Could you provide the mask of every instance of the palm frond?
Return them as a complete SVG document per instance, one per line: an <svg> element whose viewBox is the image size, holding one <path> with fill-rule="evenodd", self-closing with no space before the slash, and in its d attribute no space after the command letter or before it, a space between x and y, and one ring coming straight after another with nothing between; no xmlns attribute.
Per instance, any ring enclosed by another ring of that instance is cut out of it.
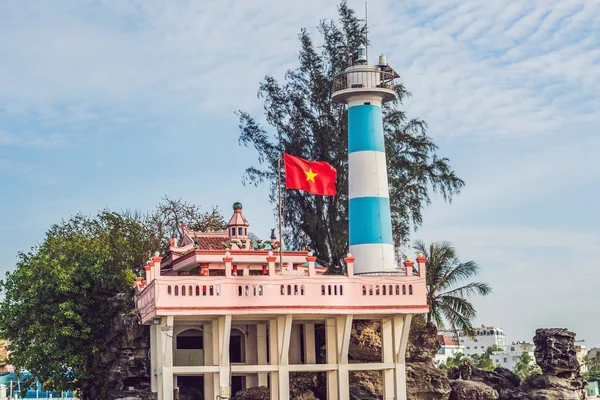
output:
<svg viewBox="0 0 600 400"><path fill-rule="evenodd" d="M464 286L450 290L439 295L442 296L448 295L449 296L468 297L477 294L484 296L492 293L492 289L488 284L479 282L473 282Z"/></svg>

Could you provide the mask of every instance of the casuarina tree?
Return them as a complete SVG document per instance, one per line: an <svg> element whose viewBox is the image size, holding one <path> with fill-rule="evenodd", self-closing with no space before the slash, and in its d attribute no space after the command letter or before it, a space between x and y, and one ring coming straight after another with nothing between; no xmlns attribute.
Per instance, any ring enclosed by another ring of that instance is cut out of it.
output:
<svg viewBox="0 0 600 400"><path fill-rule="evenodd" d="M267 75L259 86L259 96L263 98L266 121L271 128L267 130L250 113L238 111L241 132L239 140L242 145L255 147L258 157L258 166L247 167L242 181L246 184L269 183L271 203L277 204L279 164L278 159L284 152L309 160L325 161L338 170L337 196L318 196L295 190L286 190L284 198L285 239L287 243L300 247L308 246L320 260L336 269L347 252L348 242L347 109L345 105L333 103L331 99L334 77L350 66L359 45L366 43L366 27L344 1L338 6L339 22L322 20L317 28L322 38L322 44L317 46L305 28L299 33L300 47L298 68L287 72L282 83ZM383 106L384 126L393 229L396 247L408 241L411 230L421 225L423 208L430 203L431 190L439 192L447 202L463 188L464 182L452 171L448 159L437 156L437 146L426 133L426 122L408 118L402 108L403 101L410 95L403 84L397 83L398 100Z"/></svg>

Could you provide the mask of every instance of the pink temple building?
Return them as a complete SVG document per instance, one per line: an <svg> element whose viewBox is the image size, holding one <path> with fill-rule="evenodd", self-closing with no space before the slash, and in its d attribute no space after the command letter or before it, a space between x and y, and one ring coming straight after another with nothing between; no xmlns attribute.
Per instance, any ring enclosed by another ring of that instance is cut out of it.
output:
<svg viewBox="0 0 600 400"><path fill-rule="evenodd" d="M193 398L229 399L240 389L268 386L271 400L289 400L290 374L297 372L320 372L326 375L327 400L349 400L349 375L354 371L382 371L385 399L406 400L405 354L412 315L427 313L425 274L426 259L419 255L414 263L408 259L399 264L394 255L381 108L382 104L396 99L395 80L398 76L381 55L378 65L367 65L366 48L360 46L356 63L334 78L332 100L348 106L349 249L351 253L345 259L345 275L324 275L325 268L318 266L314 255L307 251L281 251L277 243L265 246L249 238L249 225L239 203L234 204L234 212L224 232L195 232L182 229L180 240L171 239L168 252L162 257L157 254L146 266L146 279L136 282L136 301L142 324L149 325L151 330L151 387L160 400L173 400L176 394L194 387L197 391ZM381 320L382 356L380 362L352 363L348 355L352 325L355 320Z"/></svg>
<svg viewBox="0 0 600 400"><path fill-rule="evenodd" d="M315 265L316 258L306 251L282 251L283 265L279 261L279 249L256 249L248 236L248 223L238 202L226 232L197 232L185 230L179 243L172 241L167 257L153 257L146 267L146 279L137 281L137 305L143 324L150 325L151 339L152 390L158 393L160 399L173 399L180 382L192 382L204 392L204 399L229 398L233 391L260 386L269 386L272 399L289 399L289 373L294 372L327 372L328 399L349 399L349 371L382 370L384 375L386 399L406 399L405 384L404 354L412 315L427 312L424 275L426 258L417 258L418 269L413 262L405 261L403 270L393 275L366 276L353 274L354 260L350 254L346 259L346 276L324 275L325 268ZM352 321L362 319L378 319L382 321L383 356L381 362L355 364L348 361L348 351ZM318 350L314 328L324 324L326 353L325 363L317 363Z"/></svg>

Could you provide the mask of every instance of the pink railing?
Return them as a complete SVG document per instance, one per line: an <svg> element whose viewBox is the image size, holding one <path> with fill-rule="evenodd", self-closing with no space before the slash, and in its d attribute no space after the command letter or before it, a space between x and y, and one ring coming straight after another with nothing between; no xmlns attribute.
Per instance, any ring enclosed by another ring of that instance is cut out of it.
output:
<svg viewBox="0 0 600 400"><path fill-rule="evenodd" d="M278 276L216 277L162 276L145 287L138 296L138 308L144 322L155 315L166 315L195 311L199 313L221 313L229 311L242 310L247 313L264 313L287 309L295 309L299 312L308 312L312 310L318 313L324 313L328 309L347 309L365 313L383 309L421 309L426 306L425 280L418 276L379 276L375 277L357 276L350 277L333 275L309 277Z"/></svg>

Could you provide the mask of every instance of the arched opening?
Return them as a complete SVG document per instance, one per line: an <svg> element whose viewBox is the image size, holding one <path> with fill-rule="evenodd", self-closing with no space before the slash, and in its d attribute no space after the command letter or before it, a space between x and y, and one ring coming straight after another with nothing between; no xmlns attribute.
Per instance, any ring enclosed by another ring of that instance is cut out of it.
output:
<svg viewBox="0 0 600 400"><path fill-rule="evenodd" d="M281 295L285 295L285 285L281 285L280 291L281 293Z"/></svg>
<svg viewBox="0 0 600 400"><path fill-rule="evenodd" d="M179 287L177 286L174 287L174 292L175 296L178 296L179 294Z"/></svg>
<svg viewBox="0 0 600 400"><path fill-rule="evenodd" d="M391 285L389 285L389 295L393 295L393 286Z"/></svg>
<svg viewBox="0 0 600 400"><path fill-rule="evenodd" d="M340 285L339 292L340 296L344 295L343 294L343 285Z"/></svg>
<svg viewBox="0 0 600 400"><path fill-rule="evenodd" d="M413 293L413 289L412 285L409 285L409 295L412 295Z"/></svg>
<svg viewBox="0 0 600 400"><path fill-rule="evenodd" d="M378 285L376 285L376 295L380 295L380 286Z"/></svg>
<svg viewBox="0 0 600 400"><path fill-rule="evenodd" d="M183 284L181 287L181 295L184 296L186 295L186 288Z"/></svg>
<svg viewBox="0 0 600 400"><path fill-rule="evenodd" d="M196 287L196 296L200 296L200 287L198 284Z"/></svg>
<svg viewBox="0 0 600 400"><path fill-rule="evenodd" d="M325 295L325 285L321 285L321 294L324 295Z"/></svg>
<svg viewBox="0 0 600 400"><path fill-rule="evenodd" d="M305 286L303 283L301 286L301 295L304 295L305 293Z"/></svg>
<svg viewBox="0 0 600 400"><path fill-rule="evenodd" d="M404 285L402 285L402 295L406 295L406 286Z"/></svg>
<svg viewBox="0 0 600 400"><path fill-rule="evenodd" d="M386 290L387 286L386 285L382 285L382 295L384 295L384 297L387 293L387 288Z"/></svg>
<svg viewBox="0 0 600 400"><path fill-rule="evenodd" d="M167 289L168 295L171 295L172 293L172 289L170 284Z"/></svg>
<svg viewBox="0 0 600 400"><path fill-rule="evenodd" d="M174 360L174 366L201 366L204 364L203 341L202 330L192 328L179 333L176 337L175 341Z"/></svg>
<svg viewBox="0 0 600 400"><path fill-rule="evenodd" d="M229 347L230 361L232 363L246 363L246 345L245 341L246 337L245 332L243 332L239 329L235 328L232 328L230 338L230 349Z"/></svg>

